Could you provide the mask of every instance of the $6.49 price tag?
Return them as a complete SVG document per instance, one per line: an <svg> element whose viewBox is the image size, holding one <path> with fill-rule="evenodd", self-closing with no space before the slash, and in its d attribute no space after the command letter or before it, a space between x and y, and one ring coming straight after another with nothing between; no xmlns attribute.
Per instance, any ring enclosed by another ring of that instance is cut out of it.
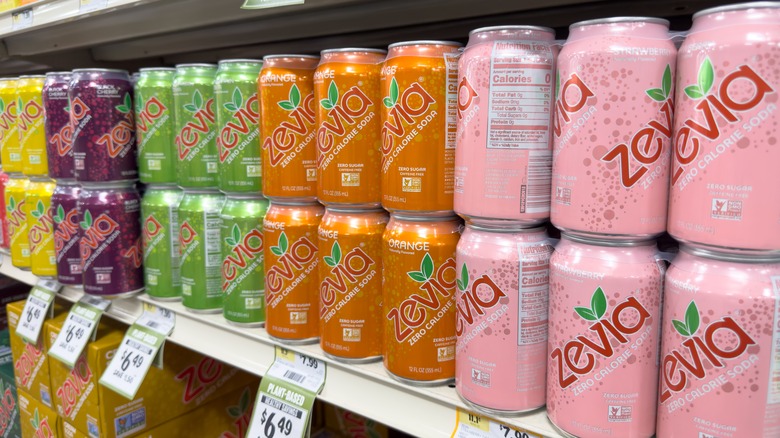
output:
<svg viewBox="0 0 780 438"><path fill-rule="evenodd" d="M541 436L522 430L517 429L480 415L458 409L456 426L450 438L541 438Z"/></svg>
<svg viewBox="0 0 780 438"><path fill-rule="evenodd" d="M85 348L89 340L94 338L97 326L103 313L111 303L98 297L84 295L71 309L57 337L49 351L49 355L61 361L67 365L73 367Z"/></svg>
<svg viewBox="0 0 780 438"><path fill-rule="evenodd" d="M49 280L40 280L31 291L26 302L22 312L21 317L16 329L16 333L26 341L33 344L37 343L41 332L42 326L46 318L51 316L51 305L54 300L55 295L61 286L59 283Z"/></svg>

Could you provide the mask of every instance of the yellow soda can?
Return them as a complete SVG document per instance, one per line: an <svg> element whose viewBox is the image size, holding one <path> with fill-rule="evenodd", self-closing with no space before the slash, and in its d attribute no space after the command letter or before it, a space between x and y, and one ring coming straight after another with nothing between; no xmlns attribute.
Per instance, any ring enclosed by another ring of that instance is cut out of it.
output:
<svg viewBox="0 0 780 438"><path fill-rule="evenodd" d="M28 176L48 176L48 164L47 160L42 97L42 90L46 76L21 76L17 82L17 125L22 162L22 173Z"/></svg>
<svg viewBox="0 0 780 438"><path fill-rule="evenodd" d="M28 227L26 217L26 192L30 181L20 173L11 173L9 177L4 194L4 199L7 211L6 215L8 223L10 242L10 250L12 263L15 267L26 270L30 269L30 254L28 234Z"/></svg>
<svg viewBox="0 0 780 438"><path fill-rule="evenodd" d="M47 177L30 177L25 204L27 212L26 216L29 233L30 266L33 274L40 277L56 277L57 271L54 238L54 224L51 203L51 198L55 188L55 182Z"/></svg>
<svg viewBox="0 0 780 438"><path fill-rule="evenodd" d="M18 112L16 91L17 83L17 78L4 78L0 80L0 160L2 163L4 171L8 173L22 172L22 161L17 128L17 116Z"/></svg>

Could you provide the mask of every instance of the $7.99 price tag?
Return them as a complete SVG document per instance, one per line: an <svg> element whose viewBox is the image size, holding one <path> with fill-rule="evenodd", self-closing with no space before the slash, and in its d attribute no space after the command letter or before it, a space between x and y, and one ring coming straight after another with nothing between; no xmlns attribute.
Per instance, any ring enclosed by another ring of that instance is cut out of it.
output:
<svg viewBox="0 0 780 438"><path fill-rule="evenodd" d="M321 391L325 381L326 371L325 363L317 359L277 347L275 360L262 379L247 437L252 438L296 438L305 436L309 423L310 412L317 394Z"/></svg>
<svg viewBox="0 0 780 438"><path fill-rule="evenodd" d="M51 308L56 292L60 289L61 285L55 281L49 280L40 280L31 291L26 302L16 329L16 334L23 338L26 342L34 344L38 342L42 326L46 318L51 316Z"/></svg>
<svg viewBox="0 0 780 438"><path fill-rule="evenodd" d="M109 301L97 297L84 295L71 309L57 337L49 351L49 355L61 361L70 367L74 366L90 339L94 339L97 326L103 313L110 305Z"/></svg>
<svg viewBox="0 0 780 438"><path fill-rule="evenodd" d="M541 436L500 423L487 417L458 409L456 426L450 438L542 438Z"/></svg>
<svg viewBox="0 0 780 438"><path fill-rule="evenodd" d="M173 329L173 323L169 320L144 311L134 324L130 326L113 358L100 378L99 383L131 400L134 398L153 362L157 356L165 340Z"/></svg>

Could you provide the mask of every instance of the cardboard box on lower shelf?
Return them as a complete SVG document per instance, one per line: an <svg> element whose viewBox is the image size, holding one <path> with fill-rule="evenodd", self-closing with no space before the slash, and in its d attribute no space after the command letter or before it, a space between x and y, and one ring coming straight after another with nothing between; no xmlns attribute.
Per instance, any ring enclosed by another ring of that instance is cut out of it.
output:
<svg viewBox="0 0 780 438"><path fill-rule="evenodd" d="M113 357L123 338L126 327L118 329L104 322L98 329L97 339L89 344L73 369L55 359L50 359L52 390L57 410L70 425L82 433L103 438L129 437L151 430L158 426L206 404L226 394L249 387L254 391L258 384L259 378L213 359L171 343L166 343L163 353L163 369L152 366L140 388L135 399L131 401L97 383ZM51 344L61 329L66 317L62 316L46 322L46 342Z"/></svg>
<svg viewBox="0 0 780 438"><path fill-rule="evenodd" d="M13 361L10 351L0 356L0 437L9 438L21 438L21 428L16 387L14 378Z"/></svg>
<svg viewBox="0 0 780 438"><path fill-rule="evenodd" d="M57 438L61 437L62 421L55 411L40 402L39 400L23 391L18 391L18 403L20 415L21 429L21 433L24 438Z"/></svg>

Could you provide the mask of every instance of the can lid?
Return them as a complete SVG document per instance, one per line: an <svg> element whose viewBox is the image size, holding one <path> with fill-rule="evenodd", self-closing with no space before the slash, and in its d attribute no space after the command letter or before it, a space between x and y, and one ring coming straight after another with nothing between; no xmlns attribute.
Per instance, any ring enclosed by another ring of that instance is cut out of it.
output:
<svg viewBox="0 0 780 438"><path fill-rule="evenodd" d="M385 212L381 207L371 207L367 208L358 206L342 205L326 205L326 211L331 212L340 213L355 214L368 213L372 213Z"/></svg>
<svg viewBox="0 0 780 438"><path fill-rule="evenodd" d="M724 249L720 250L710 248L706 248L686 243L681 243L680 250L687 253L709 259L723 261L727 261L752 264L767 263L780 263L780 252L773 252L758 253L754 252Z"/></svg>
<svg viewBox="0 0 780 438"><path fill-rule="evenodd" d="M47 77L52 76L58 76L67 75L71 75L71 71L60 71L58 72L47 72L45 76Z"/></svg>
<svg viewBox="0 0 780 438"><path fill-rule="evenodd" d="M22 75L18 77L20 78L18 79L27 79L36 78L34 79L41 78L45 78L45 75Z"/></svg>
<svg viewBox="0 0 780 438"><path fill-rule="evenodd" d="M183 187L179 186L185 194L215 194L222 195L222 192L215 188L193 188Z"/></svg>
<svg viewBox="0 0 780 438"><path fill-rule="evenodd" d="M623 17L615 17L586 20L574 23L569 26L570 30L580 27L593 25L604 24L625 23L640 22L645 23L660 24L669 27L670 23L668 20L655 17L625 16Z"/></svg>
<svg viewBox="0 0 780 438"><path fill-rule="evenodd" d="M708 8L695 13L693 16L693 20L706 15L717 13L735 11L749 9L769 9L780 8L780 2L762 1L764 2L754 2L740 3Z"/></svg>
<svg viewBox="0 0 780 438"><path fill-rule="evenodd" d="M81 68L79 69L75 69L74 68L73 73L90 72L113 73L121 73L128 74L128 70L118 69L96 68Z"/></svg>
<svg viewBox="0 0 780 438"><path fill-rule="evenodd" d="M554 36L555 32L554 29L547 27L543 26L521 25L509 25L507 26L493 26L478 28L473 30L469 32L469 36L479 33L486 32L493 32L507 30L531 30L544 32L553 34Z"/></svg>
<svg viewBox="0 0 780 438"><path fill-rule="evenodd" d="M228 199L256 199L260 200L265 199L262 193L256 192L240 193L242 192L228 192L222 191Z"/></svg>
<svg viewBox="0 0 780 438"><path fill-rule="evenodd" d="M562 239L590 245L610 247L626 247L649 246L655 244L655 238L643 239L642 238L623 240L610 240L607 235L605 238L589 237L562 232L561 237Z"/></svg>
<svg viewBox="0 0 780 438"><path fill-rule="evenodd" d="M7 174L9 177L10 178L22 179L26 179L25 175L23 173L19 172L7 172Z"/></svg>
<svg viewBox="0 0 780 438"><path fill-rule="evenodd" d="M412 41L399 42L388 45L388 49L405 46L416 45L440 45L457 47L461 47L464 45L456 41L437 40L416 40Z"/></svg>
<svg viewBox="0 0 780 438"><path fill-rule="evenodd" d="M32 175L28 177L31 182L49 182L54 183L54 180L50 178L46 175Z"/></svg>
<svg viewBox="0 0 780 438"><path fill-rule="evenodd" d="M460 220L459 216L453 214L451 215L439 216L431 215L415 214L415 212L391 212L391 217L397 219L415 222L438 222L453 221Z"/></svg>
<svg viewBox="0 0 780 438"><path fill-rule="evenodd" d="M530 227L523 227L522 224L508 224L494 225L486 223L479 223L479 224L467 222L465 226L467 228L480 231L484 231L494 233L505 233L509 234L526 233L537 233L546 231L546 228L542 226Z"/></svg>
<svg viewBox="0 0 780 438"><path fill-rule="evenodd" d="M175 72L176 69L171 67L144 67L146 68L141 68L139 69L139 73L150 72L165 71L163 72Z"/></svg>
<svg viewBox="0 0 780 438"><path fill-rule="evenodd" d="M2 77L4 78L0 78L0 82L7 81L15 81L19 79L18 77Z"/></svg>
<svg viewBox="0 0 780 438"><path fill-rule="evenodd" d="M292 54L274 54L270 55L266 55L263 57L263 61L270 59L285 58L298 58L315 59L319 59L319 56L315 55Z"/></svg>
<svg viewBox="0 0 780 438"><path fill-rule="evenodd" d="M108 189L113 188L124 188L135 187L136 180L124 180L122 181L116 181L94 182L90 182L84 181L80 182L80 183L84 189L99 189L104 188Z"/></svg>
<svg viewBox="0 0 780 438"><path fill-rule="evenodd" d="M320 54L337 53L362 52L382 54L387 54L387 50L382 49L368 48L360 48L348 47L346 48L340 48L326 49L321 51Z"/></svg>
<svg viewBox="0 0 780 438"><path fill-rule="evenodd" d="M210 69L215 68L218 66L216 64L208 63L186 63L184 64L176 64L175 67L176 69L193 68L199 67L202 68L208 68Z"/></svg>
<svg viewBox="0 0 780 438"><path fill-rule="evenodd" d="M72 186L79 185L79 182L72 178L62 178L58 179L55 179L56 184L59 185Z"/></svg>
<svg viewBox="0 0 780 438"><path fill-rule="evenodd" d="M150 184L146 184L146 188L149 189L174 189L179 190L180 188L174 183L148 183Z"/></svg>
<svg viewBox="0 0 780 438"><path fill-rule="evenodd" d="M262 63L262 60L258 59L228 59L224 60L219 60L218 65L237 63Z"/></svg>
<svg viewBox="0 0 780 438"><path fill-rule="evenodd" d="M312 201L298 200L290 200L282 198L273 198L269 200L272 205L293 206L322 206L316 200Z"/></svg>

